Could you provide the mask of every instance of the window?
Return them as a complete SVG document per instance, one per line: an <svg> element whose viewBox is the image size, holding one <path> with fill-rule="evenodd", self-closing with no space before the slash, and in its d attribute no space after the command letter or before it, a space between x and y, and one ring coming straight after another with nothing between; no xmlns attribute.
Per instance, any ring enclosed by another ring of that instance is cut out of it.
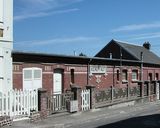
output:
<svg viewBox="0 0 160 128"><path fill-rule="evenodd" d="M23 89L35 89L42 88L42 69L34 67L32 68L24 68L23 71Z"/></svg>
<svg viewBox="0 0 160 128"><path fill-rule="evenodd" d="M123 70L122 73L122 82L127 82L128 81L128 77L127 70Z"/></svg>
<svg viewBox="0 0 160 128"><path fill-rule="evenodd" d="M71 69L71 83L74 83L74 69Z"/></svg>
<svg viewBox="0 0 160 128"><path fill-rule="evenodd" d="M32 70L24 70L24 79L27 80L28 78L28 80L32 79Z"/></svg>
<svg viewBox="0 0 160 128"><path fill-rule="evenodd" d="M41 77L41 70L36 70L38 69L34 70L34 79L40 79Z"/></svg>
<svg viewBox="0 0 160 128"><path fill-rule="evenodd" d="M149 73L149 81L152 81L152 73Z"/></svg>
<svg viewBox="0 0 160 128"><path fill-rule="evenodd" d="M119 70L117 70L117 81L119 81Z"/></svg>
<svg viewBox="0 0 160 128"><path fill-rule="evenodd" d="M41 70L39 69L35 69L29 68L27 69L28 68L24 69L24 79L28 80L26 79L30 80L33 79L40 79L41 77Z"/></svg>
<svg viewBox="0 0 160 128"><path fill-rule="evenodd" d="M3 29L0 29L0 37L3 37Z"/></svg>
<svg viewBox="0 0 160 128"><path fill-rule="evenodd" d="M159 75L160 74L156 73L155 80L159 80Z"/></svg>
<svg viewBox="0 0 160 128"><path fill-rule="evenodd" d="M138 71L137 70L133 70L132 73L132 81L137 81L138 79Z"/></svg>

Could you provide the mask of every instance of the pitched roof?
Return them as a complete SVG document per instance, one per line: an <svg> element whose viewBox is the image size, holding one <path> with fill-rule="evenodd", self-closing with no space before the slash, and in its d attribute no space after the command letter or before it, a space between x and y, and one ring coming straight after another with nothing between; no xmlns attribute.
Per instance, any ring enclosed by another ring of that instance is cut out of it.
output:
<svg viewBox="0 0 160 128"><path fill-rule="evenodd" d="M111 40L110 43L115 43L119 45L122 49L126 51L130 54L135 58L138 60L141 60L141 51L143 54L143 62L145 63L152 64L156 64L160 65L160 57L159 57L151 51L147 49L142 46L135 45L131 44L116 40ZM105 46L104 48L106 48Z"/></svg>
<svg viewBox="0 0 160 128"><path fill-rule="evenodd" d="M109 64L110 65L114 64L115 65L119 65L120 59L115 59L117 58L112 59L99 57L92 57L76 56L59 55L55 54L41 53L31 52L17 51L13 50L15 51L12 51L13 63L45 63L51 63L68 64L84 64L89 65L87 64L94 65L105 65ZM122 60L124 64L126 64L127 65L132 63L132 65L139 65L140 61L130 60Z"/></svg>

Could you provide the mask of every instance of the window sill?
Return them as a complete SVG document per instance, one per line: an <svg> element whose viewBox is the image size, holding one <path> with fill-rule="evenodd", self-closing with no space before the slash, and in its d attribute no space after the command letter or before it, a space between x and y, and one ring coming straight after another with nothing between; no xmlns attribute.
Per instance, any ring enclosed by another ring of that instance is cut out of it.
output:
<svg viewBox="0 0 160 128"><path fill-rule="evenodd" d="M119 82L121 81L116 81L117 84L121 83Z"/></svg>
<svg viewBox="0 0 160 128"><path fill-rule="evenodd" d="M136 80L132 80L132 83L138 83L140 81Z"/></svg>
<svg viewBox="0 0 160 128"><path fill-rule="evenodd" d="M0 79L4 79L4 77L0 77Z"/></svg>
<svg viewBox="0 0 160 128"><path fill-rule="evenodd" d="M128 83L128 81L126 80L122 80L122 84Z"/></svg>

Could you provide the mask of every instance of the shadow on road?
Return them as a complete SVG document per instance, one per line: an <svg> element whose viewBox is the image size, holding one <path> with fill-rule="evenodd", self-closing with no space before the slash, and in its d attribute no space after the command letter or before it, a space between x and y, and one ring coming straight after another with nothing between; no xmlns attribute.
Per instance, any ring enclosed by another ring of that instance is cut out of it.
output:
<svg viewBox="0 0 160 128"><path fill-rule="evenodd" d="M136 117L124 120L110 124L105 125L97 127L98 128L160 128L160 114L156 114L154 115L150 115L138 117Z"/></svg>

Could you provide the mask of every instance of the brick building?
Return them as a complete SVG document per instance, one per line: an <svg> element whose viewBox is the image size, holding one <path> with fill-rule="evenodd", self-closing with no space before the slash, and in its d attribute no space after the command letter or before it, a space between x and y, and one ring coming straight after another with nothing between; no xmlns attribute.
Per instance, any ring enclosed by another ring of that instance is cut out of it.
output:
<svg viewBox="0 0 160 128"><path fill-rule="evenodd" d="M145 43L144 46L138 46L114 40L112 40L98 53L97 53L95 57L73 56L69 56L50 54L35 53L19 52L15 51L12 53L13 59L13 84L14 88L21 89L44 88L52 92L59 94L71 89L71 86L76 86L84 88L88 85L95 85L96 89L101 90L105 88L114 87L121 87L119 88L128 87L132 87L140 85L143 91L145 88L151 88L152 93L155 93L157 84L159 89L160 62L160 58L153 53L149 50L150 46L150 43ZM148 94L148 91L144 91L140 93Z"/></svg>

